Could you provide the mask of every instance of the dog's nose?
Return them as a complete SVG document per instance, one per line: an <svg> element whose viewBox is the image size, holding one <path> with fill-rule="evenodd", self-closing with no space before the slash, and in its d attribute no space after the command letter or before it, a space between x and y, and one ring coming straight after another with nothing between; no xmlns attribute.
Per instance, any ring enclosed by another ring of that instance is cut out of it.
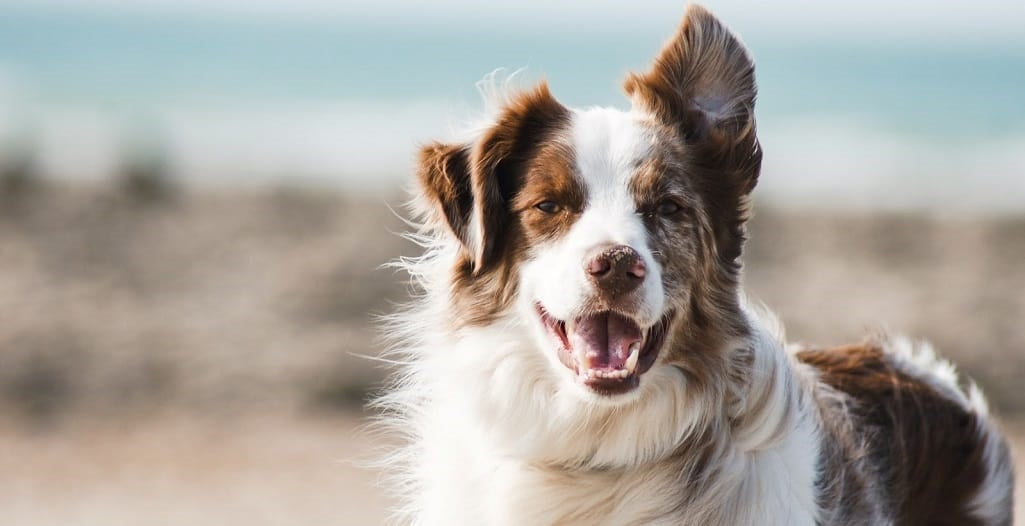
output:
<svg viewBox="0 0 1025 526"><path fill-rule="evenodd" d="M594 252L586 259L585 270L598 287L603 291L613 296L621 295L635 290L642 282L646 273L646 268L642 258L634 249L625 245L617 245L609 247L601 247Z"/></svg>

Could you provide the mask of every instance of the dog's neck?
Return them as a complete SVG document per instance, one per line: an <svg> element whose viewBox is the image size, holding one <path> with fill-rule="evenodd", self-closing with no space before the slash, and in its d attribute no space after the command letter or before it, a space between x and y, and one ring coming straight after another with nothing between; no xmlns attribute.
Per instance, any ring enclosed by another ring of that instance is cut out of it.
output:
<svg viewBox="0 0 1025 526"><path fill-rule="evenodd" d="M686 515L686 524L759 524L757 513L748 503L764 503L786 517L794 505L815 513L814 487L818 429L814 414L809 409L801 370L793 363L772 320L739 302L740 321L747 327L742 336L720 340L720 375L700 386L675 367L657 367L646 374L640 399L630 405L613 407L582 405L551 372L551 367L515 315L487 327L448 333L418 331L415 336L420 352L406 384L388 403L405 407L412 427L401 430L419 437L415 447L405 452L409 461L426 468L404 482L424 489L419 506L463 506L467 499L491 503L478 510L504 510L530 524L532 518L521 516L524 508L555 512L534 517L536 523L551 523L572 516L608 524L607 518ZM609 507L624 502L624 494L631 503L625 508ZM474 506L467 517L479 520ZM552 495L571 495L556 503Z"/></svg>
<svg viewBox="0 0 1025 526"><path fill-rule="evenodd" d="M525 500L534 504L547 502L547 494L575 495L582 506L594 506L591 510L552 505L598 524L624 510L605 507L599 496L608 494L610 503L617 502L642 516L647 512L668 513L662 506L673 506L684 524L759 524L761 515L794 517L794 524L806 524L818 512L813 490L816 474L818 425L814 414L808 407L803 383L769 318L744 309L751 330L747 337L724 343L731 367L729 388L700 398L701 408L681 405L681 411L707 412L706 416L689 423L694 426L666 454L649 457L642 462L617 465L581 462L559 463L508 457L501 464L511 478L504 480L508 494L526 495ZM636 494L628 505L611 496ZM664 502L648 497L660 494L667 496ZM538 516L539 523L553 518Z"/></svg>
<svg viewBox="0 0 1025 526"><path fill-rule="evenodd" d="M746 306L743 310L750 331L743 346L732 351L731 361L735 371L730 383L735 389L735 397L727 401L733 439L737 448L745 452L764 450L777 445L794 426L807 407L806 392L792 357L786 350L780 325L771 314L758 312Z"/></svg>
<svg viewBox="0 0 1025 526"><path fill-rule="evenodd" d="M687 509L687 524L759 524L758 512L749 503L760 503L768 509L778 505L782 513L792 513L796 524L818 512L813 490L816 475L819 424L800 370L786 350L778 324L770 314L743 307L747 336L726 344L730 370L729 387L720 400L721 404L707 420L708 426L689 435L669 457L622 470L643 472L674 471L680 474L680 495Z"/></svg>

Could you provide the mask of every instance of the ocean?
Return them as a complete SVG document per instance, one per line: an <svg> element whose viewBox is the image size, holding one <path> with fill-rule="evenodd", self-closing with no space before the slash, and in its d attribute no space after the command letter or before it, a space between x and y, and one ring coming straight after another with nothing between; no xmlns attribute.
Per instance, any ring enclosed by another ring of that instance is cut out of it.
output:
<svg viewBox="0 0 1025 526"><path fill-rule="evenodd" d="M398 24L340 17L279 17L247 18L0 7L0 156L22 148L32 150L49 176L63 178L105 178L132 149L158 149L182 179L213 184L314 180L351 188L391 188L407 179L417 143L448 135L481 109L474 83L498 67L521 70L520 79L547 79L555 95L569 106L627 106L619 86L627 71L644 69L676 21L667 21L663 32L627 25L614 31L569 27L555 32L549 28L461 24ZM1025 43L892 40L847 35L829 38L754 31L743 36L757 62L760 93L757 114L766 153L761 192L767 199L818 206L973 208L979 210L1025 210Z"/></svg>

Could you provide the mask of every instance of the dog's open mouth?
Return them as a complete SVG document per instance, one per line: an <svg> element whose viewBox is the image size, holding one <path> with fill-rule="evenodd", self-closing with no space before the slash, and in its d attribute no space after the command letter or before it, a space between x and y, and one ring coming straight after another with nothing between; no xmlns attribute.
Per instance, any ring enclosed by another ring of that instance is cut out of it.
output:
<svg viewBox="0 0 1025 526"><path fill-rule="evenodd" d="M639 386L639 377L653 365L665 339L666 329L672 318L670 312L650 328L644 329L633 319L612 311L603 311L572 320L563 321L552 317L541 304L536 304L537 313L556 347L560 361L576 375L578 380L599 394L613 395L627 392Z"/></svg>

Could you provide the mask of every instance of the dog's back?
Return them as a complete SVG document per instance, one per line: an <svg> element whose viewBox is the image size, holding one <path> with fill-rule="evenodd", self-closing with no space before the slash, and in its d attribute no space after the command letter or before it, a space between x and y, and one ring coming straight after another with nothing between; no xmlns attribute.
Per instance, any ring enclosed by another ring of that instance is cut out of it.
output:
<svg viewBox="0 0 1025 526"><path fill-rule="evenodd" d="M822 482L823 497L834 504L823 508L834 510L836 522L847 523L852 517L880 515L895 518L895 524L963 525L1011 523L1013 476L1009 450L988 417L985 402L973 385L966 394L959 386L952 366L936 358L929 347L900 340L893 342L853 345L825 350L805 350L797 353L798 360L814 368L821 382L818 398L826 434L833 437Z"/></svg>

